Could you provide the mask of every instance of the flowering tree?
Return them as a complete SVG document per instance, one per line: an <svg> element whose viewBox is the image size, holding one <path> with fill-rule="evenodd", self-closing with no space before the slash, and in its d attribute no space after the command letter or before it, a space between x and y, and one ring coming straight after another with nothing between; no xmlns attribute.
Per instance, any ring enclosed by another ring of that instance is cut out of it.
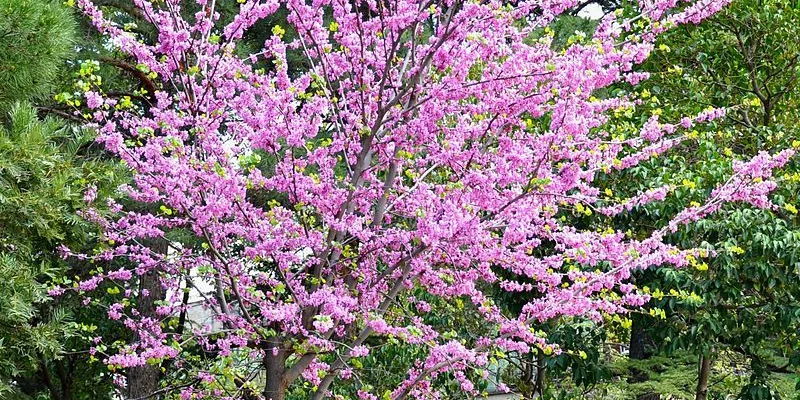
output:
<svg viewBox="0 0 800 400"><path fill-rule="evenodd" d="M735 200L770 208L771 171L783 165L793 153L764 154L734 167L735 174L702 204L686 209L648 237L636 239L615 231L595 232L572 227L563 216L571 212L614 215L668 195L670 187L654 188L624 202L612 203L592 185L594 177L630 167L669 150L687 136L685 129L725 114L713 108L672 125L651 117L636 138L621 138L603 128L606 112L635 106L626 97L596 98L592 94L616 82L635 84L647 76L632 69L647 57L658 34L679 23L696 23L723 7L726 1L641 0L639 15L605 15L593 37L574 36L565 51L552 50L549 23L578 3L572 0L500 2L413 0L347 2L327 0L241 1L240 11L227 26L220 24L214 1L198 0L200 12L183 19L180 1L134 1L142 14L158 29L158 43L147 46L106 17L90 1L77 3L112 44L132 57L157 86L147 107L115 100L94 89L84 93L102 142L132 169L134 183L123 189L133 200L158 206L158 212L129 211L115 205L115 215L87 214L102 226L107 247L88 257L98 261L127 260L120 269L102 270L76 287L86 293L105 281L124 282L155 271L169 294L154 316L141 314L125 300L109 306L108 315L136 333L136 340L112 353L99 337L94 351L107 352L109 368L128 368L168 360L188 372L181 390L183 396L253 397L255 384L263 398L284 399L288 386L300 380L312 383L313 399L335 396L333 382L357 379L360 398L375 399L356 361L370 352L369 339L390 337L428 349L389 397L437 398L432 379L446 372L457 379L466 393L476 392L467 371L487 369L490 351L562 351L536 332L535 324L562 316L601 318L648 300L625 281L633 269L665 264L684 266L707 254L664 244L662 236ZM456 342L425 321L425 314L437 312L425 298L469 300L483 317L490 335ZM243 58L236 55L237 44L251 26L281 9L288 11L287 27L276 25L262 51ZM198 291L217 323L173 331L163 321L186 310L182 289ZM489 288L536 294L519 315L507 315L486 295ZM145 244L177 229L194 239L172 242L168 254L153 251ZM261 373L239 375L234 393L226 390L225 373L214 367L225 363ZM286 54L301 52L310 69L290 75ZM186 356L188 346L199 346L212 361L200 364ZM294 41L282 40L288 26L298 33Z"/></svg>

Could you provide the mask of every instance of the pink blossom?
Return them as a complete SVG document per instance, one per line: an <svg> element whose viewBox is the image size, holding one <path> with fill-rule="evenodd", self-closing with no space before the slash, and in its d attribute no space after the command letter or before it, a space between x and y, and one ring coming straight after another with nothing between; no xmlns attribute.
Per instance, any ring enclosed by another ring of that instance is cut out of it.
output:
<svg viewBox="0 0 800 400"><path fill-rule="evenodd" d="M351 357L363 357L368 355L369 354L369 350L370 349L365 346L356 346L351 349L350 354Z"/></svg>
<svg viewBox="0 0 800 400"><path fill-rule="evenodd" d="M96 109L100 107L103 103L104 99L101 95L96 92L92 91L85 92L86 103L87 107L91 109Z"/></svg>

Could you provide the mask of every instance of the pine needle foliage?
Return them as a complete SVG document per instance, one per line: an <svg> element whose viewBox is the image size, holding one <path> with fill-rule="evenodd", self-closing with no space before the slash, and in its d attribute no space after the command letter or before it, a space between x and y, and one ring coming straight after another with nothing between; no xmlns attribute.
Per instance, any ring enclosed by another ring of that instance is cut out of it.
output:
<svg viewBox="0 0 800 400"><path fill-rule="evenodd" d="M80 216L80 210L84 207L83 192L90 183L112 188L116 175L110 164L83 154L92 137L88 131L63 125L55 119L38 120L34 107L26 104L17 104L12 107L7 120L0 128L0 398L13 390L13 382L41 369L42 360L59 359L63 350L62 346L73 333L69 313L57 305L47 294L49 281L68 269L58 252L59 244L81 245L92 240L94 227Z"/></svg>
<svg viewBox="0 0 800 400"><path fill-rule="evenodd" d="M70 9L58 2L49 0L0 0L0 108L5 110L16 101L29 100L39 100L50 94L60 68L68 56L72 55L76 32L76 23Z"/></svg>

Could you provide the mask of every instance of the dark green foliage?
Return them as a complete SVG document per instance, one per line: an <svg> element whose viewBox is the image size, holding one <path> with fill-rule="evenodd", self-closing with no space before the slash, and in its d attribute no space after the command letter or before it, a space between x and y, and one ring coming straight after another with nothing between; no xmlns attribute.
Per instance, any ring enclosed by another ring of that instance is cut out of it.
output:
<svg viewBox="0 0 800 400"><path fill-rule="evenodd" d="M65 59L73 52L72 47L74 42L76 25L69 9L56 1L44 0L0 0L0 109L7 109L14 101L29 100L39 100L50 94L53 88L53 84Z"/></svg>
<svg viewBox="0 0 800 400"><path fill-rule="evenodd" d="M51 279L66 272L68 267L57 250L63 244L78 247L92 240L93 226L79 216L79 212L84 207L83 192L89 184L99 185L105 196L116 185L118 176L110 166L82 154L92 139L89 131L67 127L53 119L38 120L34 108L25 104L16 104L10 111L7 122L0 129L0 238L0 345L0 392L11 391L10 381L24 381L32 376L43 385L45 380L37 375L43 373L49 364L60 359L66 343L78 333L79 324L72 323L71 311L49 297L47 291ZM70 273L79 274L74 267Z"/></svg>

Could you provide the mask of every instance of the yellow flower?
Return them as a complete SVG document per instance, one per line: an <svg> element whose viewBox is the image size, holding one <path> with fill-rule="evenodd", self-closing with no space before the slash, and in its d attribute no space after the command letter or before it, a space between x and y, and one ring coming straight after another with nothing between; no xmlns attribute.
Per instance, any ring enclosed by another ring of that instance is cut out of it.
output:
<svg viewBox="0 0 800 400"><path fill-rule="evenodd" d="M273 36L274 35L275 35L281 38L282 38L286 31L279 25L275 25L272 29Z"/></svg>
<svg viewBox="0 0 800 400"><path fill-rule="evenodd" d="M732 246L728 248L729 251L735 254L744 254L745 252L745 250L738 246Z"/></svg>

